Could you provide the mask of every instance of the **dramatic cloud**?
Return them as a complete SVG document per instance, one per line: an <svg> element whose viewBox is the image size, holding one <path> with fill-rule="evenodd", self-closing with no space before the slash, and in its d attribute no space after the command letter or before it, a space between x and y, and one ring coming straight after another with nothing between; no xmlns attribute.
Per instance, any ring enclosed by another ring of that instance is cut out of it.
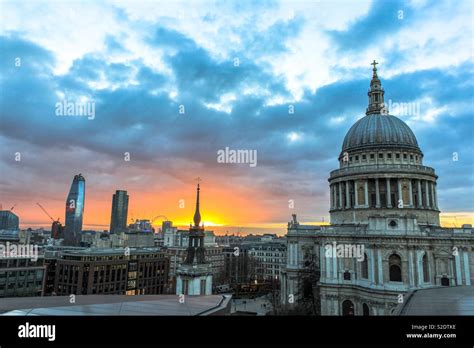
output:
<svg viewBox="0 0 474 348"><path fill-rule="evenodd" d="M328 220L329 191L327 177L338 165L337 159L345 133L355 121L364 115L371 72L369 63L376 58L387 100L418 104L419 113L397 115L413 128L425 157L425 164L434 167L440 177L438 184L440 209L451 212L471 212L474 205L473 148L473 83L471 2L446 2L426 3L422 1L344 2L247 2L232 3L208 2L132 2L114 1L73 3L37 2L27 6L8 1L0 3L3 14L0 26L0 145L0 200L5 206L16 203L23 226L48 222L33 203L40 201L56 216L64 216L63 205L73 174L84 173L87 184L85 223L91 226L108 228L111 194L117 189L129 190L134 218L165 214L171 219L185 224L191 217L194 178L203 177L204 219L217 224L254 224L286 222L295 211L303 221ZM217 163L217 151L224 148L257 150L258 165ZM68 102L94 106L94 117L57 116L56 104ZM185 209L178 208L180 198L188 202ZM296 209L289 209L288 200L294 200ZM21 153L21 162L15 161L15 153Z"/></svg>

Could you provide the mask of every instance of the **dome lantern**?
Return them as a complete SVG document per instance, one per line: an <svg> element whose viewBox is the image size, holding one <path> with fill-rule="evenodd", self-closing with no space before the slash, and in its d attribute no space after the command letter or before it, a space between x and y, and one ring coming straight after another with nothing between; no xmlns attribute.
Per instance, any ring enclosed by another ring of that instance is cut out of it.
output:
<svg viewBox="0 0 474 348"><path fill-rule="evenodd" d="M386 113L388 111L385 109L384 96L384 91L381 85L380 79L378 78L376 65L379 64L375 60L370 64L373 65L373 74L372 79L370 85L370 89L368 93L369 99L369 104L365 115L378 114L382 112Z"/></svg>

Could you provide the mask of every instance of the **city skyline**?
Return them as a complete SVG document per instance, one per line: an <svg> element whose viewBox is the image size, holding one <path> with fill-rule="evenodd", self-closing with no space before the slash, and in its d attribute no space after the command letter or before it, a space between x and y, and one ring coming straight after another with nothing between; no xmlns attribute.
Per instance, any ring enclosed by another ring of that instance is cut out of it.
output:
<svg viewBox="0 0 474 348"><path fill-rule="evenodd" d="M218 234L244 234L276 232L281 235L285 233L287 221L279 223L251 223L236 225L214 223L212 219L203 220L204 225L213 229ZM172 215L168 215L157 212L136 215L132 211L132 217L127 218L127 225L136 220L146 219L151 220L156 219L153 223L154 228L161 228L162 221L165 221L165 216L169 221L173 221L175 226L186 229L193 223L189 213L193 211L194 207L186 205L186 200L180 209L185 217L184 220L173 219ZM472 222L472 218L468 212L463 217L462 213L458 213L453 217L448 213L440 212L441 221L441 225L447 227L459 227L463 224ZM99 230L108 230L110 233L110 228L112 219L109 213L108 223L100 224L84 224L84 230L96 229ZM25 228L32 227L49 229L51 225L49 220L44 222L37 223L23 223L20 215L20 228ZM329 223L329 217L324 216L320 221L306 221L307 224L326 225ZM127 195L127 206L129 197L126 190L116 190L116 192L111 194L109 205L113 207L114 197L119 191ZM87 219L87 210L84 208L83 217ZM59 221L64 223L65 219L59 216ZM199 177L198 181L203 181ZM181 198L179 203L183 203ZM131 205L134 200L130 200ZM214 219L215 222L220 220Z"/></svg>
<svg viewBox="0 0 474 348"><path fill-rule="evenodd" d="M0 314L5 344L126 344L134 347L146 343L221 345L225 343L297 346L301 344L391 345L399 343L472 344L474 311L474 0L22 0L0 0ZM254 321L267 322L267 326L249 328L259 333L255 339L231 333L230 327L245 328Z"/></svg>
<svg viewBox="0 0 474 348"><path fill-rule="evenodd" d="M468 2L432 4L421 2L386 1L383 7L367 0L356 4L341 1L308 3L272 2L261 4L216 4L202 1L197 6L177 2L172 4L80 3L71 15L66 4L49 2L20 4L3 1L4 17L0 25L0 38L6 54L0 57L2 66L1 155L0 201L5 209L14 206L22 227L50 227L51 221L35 204L39 201L53 217L64 223L64 202L73 175L83 172L88 187L84 213L83 229L109 230L112 194L117 190L126 190L130 197L128 221L164 215L183 228L192 221L194 176L202 176L205 187L205 223L219 233L249 231L258 226L283 233L294 212L305 223L329 222L328 172L336 167L341 139L353 123L364 115L371 71L370 62L377 59L389 111L411 126L424 152L425 164L437 168L441 223L447 228L473 222L474 190L472 170L472 71L469 17L473 6ZM255 150L255 163L220 163L219 151ZM72 114L79 112L77 102L83 103L87 118L70 116L68 103L73 103Z"/></svg>

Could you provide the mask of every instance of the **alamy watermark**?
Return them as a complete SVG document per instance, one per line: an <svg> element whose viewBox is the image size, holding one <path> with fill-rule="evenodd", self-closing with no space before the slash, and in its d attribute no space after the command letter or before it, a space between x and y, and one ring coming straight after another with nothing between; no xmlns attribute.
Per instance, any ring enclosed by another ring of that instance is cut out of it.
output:
<svg viewBox="0 0 474 348"><path fill-rule="evenodd" d="M217 151L217 163L228 163L249 164L250 167L256 167L257 163L257 150L248 150L240 149L236 150L227 148L221 149Z"/></svg>
<svg viewBox="0 0 474 348"><path fill-rule="evenodd" d="M61 100L63 101L55 103L55 112L56 116L67 116L86 117L90 120L95 119L95 101L69 101L66 99Z"/></svg>
<svg viewBox="0 0 474 348"><path fill-rule="evenodd" d="M364 245L360 244L345 244L343 243L339 244L335 242L331 244L325 244L325 254L326 258L354 258L360 262L364 261L365 256L364 255Z"/></svg>
<svg viewBox="0 0 474 348"><path fill-rule="evenodd" d="M383 114L387 114L391 113L395 115L402 116L420 116L420 102L394 102L389 98L388 103L384 103L381 112Z"/></svg>
<svg viewBox="0 0 474 348"><path fill-rule="evenodd" d="M0 258L13 258L22 257L32 259L30 260L34 262L38 260L38 246L29 244L12 244L9 242L4 243L0 244Z"/></svg>
<svg viewBox="0 0 474 348"><path fill-rule="evenodd" d="M56 325L45 325L31 324L27 321L25 324L18 327L18 338L46 338L50 341L55 341Z"/></svg>

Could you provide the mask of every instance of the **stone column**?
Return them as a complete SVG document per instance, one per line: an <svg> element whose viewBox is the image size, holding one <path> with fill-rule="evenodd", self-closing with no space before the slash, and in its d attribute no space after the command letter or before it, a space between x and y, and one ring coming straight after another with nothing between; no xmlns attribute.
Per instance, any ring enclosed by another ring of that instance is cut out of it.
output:
<svg viewBox="0 0 474 348"><path fill-rule="evenodd" d="M397 181L398 197L396 204L398 209L400 200L402 201L402 208L404 207L405 203L403 200L402 190L401 185L401 179L399 178L397 178Z"/></svg>
<svg viewBox="0 0 474 348"><path fill-rule="evenodd" d="M295 261L295 265L298 266L299 266L299 257L298 242L294 244Z"/></svg>
<svg viewBox="0 0 474 348"><path fill-rule="evenodd" d="M454 255L455 260L456 280L456 285L460 286L461 284L462 286L462 281L461 264L459 252L462 252L460 251Z"/></svg>
<svg viewBox="0 0 474 348"><path fill-rule="evenodd" d="M381 249L378 249L377 252L377 259L378 277L378 284L380 284L380 285L384 283L383 278L383 271L382 258L382 254Z"/></svg>
<svg viewBox="0 0 474 348"><path fill-rule="evenodd" d="M463 252L463 263L464 267L465 283L468 286L472 285L471 284L470 276L469 263L469 257L468 252L469 251L465 250Z"/></svg>
<svg viewBox="0 0 474 348"><path fill-rule="evenodd" d="M331 279L332 277L331 267L332 261L333 253L331 253L331 257L327 257L325 251L324 253L325 262L326 272L326 277L327 279Z"/></svg>
<svg viewBox="0 0 474 348"><path fill-rule="evenodd" d="M437 194L437 185L436 183L432 184L434 185L434 200L435 208L438 209Z"/></svg>
<svg viewBox="0 0 474 348"><path fill-rule="evenodd" d="M435 200L434 191L434 184L435 183L431 182L431 196L432 202L432 206L435 210L437 208Z"/></svg>
<svg viewBox="0 0 474 348"><path fill-rule="evenodd" d="M349 209L350 207L350 194L349 190L350 186L349 181L347 181L345 182L346 190L346 194L345 192L346 198L346 208Z"/></svg>
<svg viewBox="0 0 474 348"><path fill-rule="evenodd" d="M373 283L375 284L375 258L374 251L371 247L371 249L369 249L369 253L368 258L369 256L368 264L370 269L369 272L369 280Z"/></svg>
<svg viewBox="0 0 474 348"><path fill-rule="evenodd" d="M369 207L368 194L368 178L364 183L364 194L365 206L368 207Z"/></svg>
<svg viewBox="0 0 474 348"><path fill-rule="evenodd" d="M293 265L293 243L289 243L287 249L288 249L287 254L287 264L291 266Z"/></svg>
<svg viewBox="0 0 474 348"><path fill-rule="evenodd" d="M339 195L339 208L342 209L343 209L343 203L342 188L342 184L344 183L340 182L338 183Z"/></svg>
<svg viewBox="0 0 474 348"><path fill-rule="evenodd" d="M354 181L354 185L355 197L355 208L358 208L359 207L358 196L358 181Z"/></svg>
<svg viewBox="0 0 474 348"><path fill-rule="evenodd" d="M387 187L386 191L387 195L387 207L390 208L392 207L391 196L390 179L391 178L386 178L386 183Z"/></svg>
<svg viewBox="0 0 474 348"><path fill-rule="evenodd" d="M321 243L320 248L319 257L320 261L321 279L321 281L324 281L325 278L327 273L326 272L326 261L325 248Z"/></svg>
<svg viewBox="0 0 474 348"><path fill-rule="evenodd" d="M182 278L179 276L178 275L176 282L176 294L179 295L183 294L182 282Z"/></svg>
<svg viewBox="0 0 474 348"><path fill-rule="evenodd" d="M380 208L380 199L379 184L379 180L377 177L375 180L376 197L376 208Z"/></svg>
<svg viewBox="0 0 474 348"><path fill-rule="evenodd" d="M418 287L421 287L424 281L423 267L423 263L422 259L424 252L423 250L416 250L415 256L416 264L416 272L418 276L417 279L416 283ZM429 279L428 282L430 281Z"/></svg>
<svg viewBox="0 0 474 348"><path fill-rule="evenodd" d="M409 203L410 207L413 207L413 194L412 181L413 180L409 179Z"/></svg>
<svg viewBox="0 0 474 348"><path fill-rule="evenodd" d="M330 209L333 209L333 192L332 185L330 185Z"/></svg>
<svg viewBox="0 0 474 348"><path fill-rule="evenodd" d="M431 284L435 285L436 283L436 275L435 268L436 270L435 264L435 260L433 255L433 251L429 250L431 251L427 251L428 253L428 259L430 270L429 275Z"/></svg>
<svg viewBox="0 0 474 348"><path fill-rule="evenodd" d="M421 180L419 178L417 181L418 198L418 202L419 208L423 208L422 197Z"/></svg>
<svg viewBox="0 0 474 348"><path fill-rule="evenodd" d="M430 208L431 206L430 202L429 187L429 181L425 181L425 192L426 204L426 208Z"/></svg>
<svg viewBox="0 0 474 348"><path fill-rule="evenodd" d="M336 192L335 188L336 184L334 184L331 186L332 200L332 209L335 209L336 207L336 201L337 197L336 196Z"/></svg>
<svg viewBox="0 0 474 348"><path fill-rule="evenodd" d="M409 250L408 259L408 267L409 283L410 287L416 286L415 285L414 273L415 274L413 259L413 251L411 250Z"/></svg>

